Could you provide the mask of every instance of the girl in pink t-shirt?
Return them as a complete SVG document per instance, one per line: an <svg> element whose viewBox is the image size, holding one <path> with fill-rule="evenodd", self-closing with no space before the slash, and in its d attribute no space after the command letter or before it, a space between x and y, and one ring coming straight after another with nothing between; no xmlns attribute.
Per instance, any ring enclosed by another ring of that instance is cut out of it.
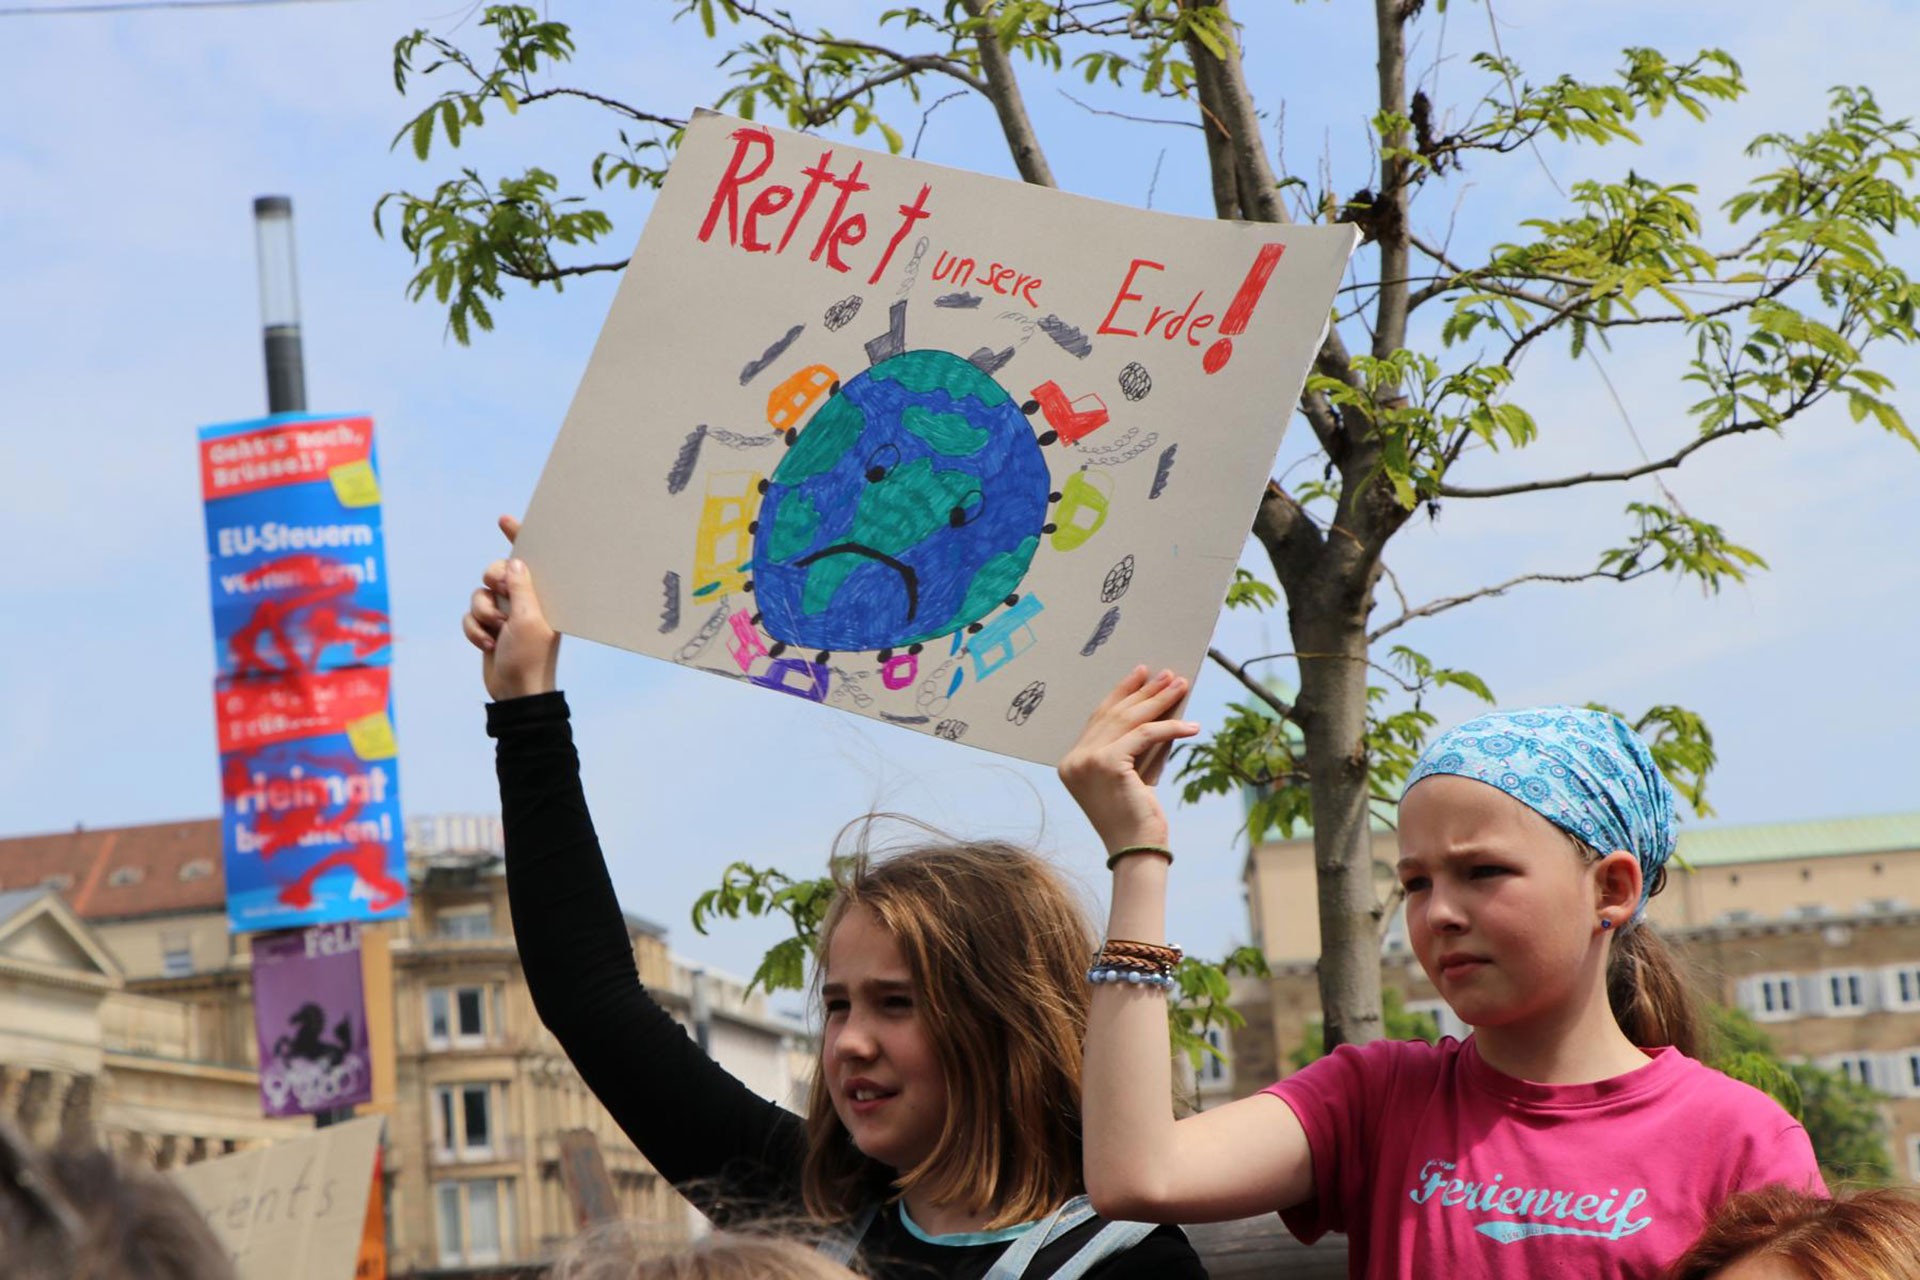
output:
<svg viewBox="0 0 1920 1280"><path fill-rule="evenodd" d="M1152 1221L1218 1221L1275 1211L1302 1240L1345 1231L1353 1277L1653 1277L1681 1253L1728 1194L1780 1181L1824 1193L1806 1132L1768 1097L1697 1062L1696 1024L1674 961L1643 918L1675 843L1673 794L1641 741L1618 717L1566 706L1484 716L1440 736L1416 764L1402 797L1398 838L1410 942L1426 974L1473 1033L1463 1042L1382 1042L1341 1049L1258 1095L1175 1122L1166 1023L1150 964L1164 938L1168 824L1140 764L1199 726L1172 719L1187 682L1140 668L1107 698L1061 766L1061 776L1114 856L1109 942L1097 962L1083 1083L1086 1181L1096 1208L1112 1217Z"/></svg>

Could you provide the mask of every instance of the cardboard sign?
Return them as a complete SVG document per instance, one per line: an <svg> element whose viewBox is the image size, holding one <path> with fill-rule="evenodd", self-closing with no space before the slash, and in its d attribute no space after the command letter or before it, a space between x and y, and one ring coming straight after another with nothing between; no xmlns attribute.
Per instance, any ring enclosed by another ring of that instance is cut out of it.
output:
<svg viewBox="0 0 1920 1280"><path fill-rule="evenodd" d="M354 1277L383 1120L373 1116L314 1131L311 1136L168 1171L200 1207L210 1226L232 1255L241 1280L350 1280Z"/></svg>
<svg viewBox="0 0 1920 1280"><path fill-rule="evenodd" d="M709 113L695 118L650 217L530 506L519 545L558 628L758 686L1011 755L1050 763L1072 742L1092 707L1135 662L1197 671L1357 233L1352 228L1237 224L1146 212L871 152Z"/></svg>

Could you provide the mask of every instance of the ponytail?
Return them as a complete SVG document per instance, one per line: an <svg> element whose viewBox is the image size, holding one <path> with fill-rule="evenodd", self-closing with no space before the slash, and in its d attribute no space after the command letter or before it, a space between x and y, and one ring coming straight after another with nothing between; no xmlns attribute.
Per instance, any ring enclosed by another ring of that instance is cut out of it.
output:
<svg viewBox="0 0 1920 1280"><path fill-rule="evenodd" d="M1698 1060L1706 1050L1706 1027L1689 974L1679 957L1645 919L1614 938L1606 976L1609 1002L1618 1023L1633 1045L1650 1048L1669 1045Z"/></svg>

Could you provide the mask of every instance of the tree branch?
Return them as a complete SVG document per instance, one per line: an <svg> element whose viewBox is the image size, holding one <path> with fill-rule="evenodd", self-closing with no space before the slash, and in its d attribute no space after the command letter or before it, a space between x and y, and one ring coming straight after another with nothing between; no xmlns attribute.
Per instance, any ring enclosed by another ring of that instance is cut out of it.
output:
<svg viewBox="0 0 1920 1280"><path fill-rule="evenodd" d="M1291 721L1295 718L1293 707L1251 676L1242 665L1235 664L1216 648L1208 647L1208 657L1231 674L1246 688L1282 718Z"/></svg>
<svg viewBox="0 0 1920 1280"><path fill-rule="evenodd" d="M1409 288L1401 281L1408 273L1408 214L1413 174L1404 158L1390 153L1408 150L1407 129L1401 125L1382 139L1380 190L1374 213L1377 244L1379 248L1381 286L1373 324L1373 355L1383 360L1405 345L1409 302ZM1405 119L1408 108L1405 85L1405 26L1411 7L1398 0L1375 0L1376 20L1378 109L1383 117Z"/></svg>
<svg viewBox="0 0 1920 1280"><path fill-rule="evenodd" d="M1369 633L1367 642L1371 645L1384 636L1418 618L1429 617L1480 599L1501 596L1515 586L1535 582L1573 584L1602 578L1626 582L1656 571L1660 566L1649 565L1642 568L1629 571L1594 570L1576 574L1527 574L1459 596L1441 598L1419 607L1408 609L1403 614Z"/></svg>
<svg viewBox="0 0 1920 1280"><path fill-rule="evenodd" d="M990 16L992 0L962 0L968 12L981 23L976 44L986 83L982 90L994 107L1017 169L1027 183L1048 187L1057 186L1024 105L1024 101L1006 51L993 31Z"/></svg>
<svg viewBox="0 0 1920 1280"><path fill-rule="evenodd" d="M1097 108L1062 89L1057 89L1059 95L1090 114L1111 117L1138 123L1200 129L1204 127L1199 122L1187 120L1138 116L1118 111Z"/></svg>
<svg viewBox="0 0 1920 1280"><path fill-rule="evenodd" d="M518 95L518 104L524 105L550 98L563 96L583 98L605 107L636 121L655 124L664 127L678 130L685 126L686 120L639 110L612 98L584 90L567 87L555 87L538 91L524 92Z"/></svg>
<svg viewBox="0 0 1920 1280"><path fill-rule="evenodd" d="M1769 424L1757 420L1732 423L1695 439L1665 458L1622 470L1609 472L1590 472L1558 478L1479 488L1462 487L1441 483L1437 490L1438 497L1476 499L1561 489L1596 483L1622 482L1660 471L1676 468L1692 453L1719 440L1767 428Z"/></svg>
<svg viewBox="0 0 1920 1280"><path fill-rule="evenodd" d="M533 284L549 282L571 276L582 276L597 273L623 270L629 263L624 259L619 261L575 266L527 269L508 264L503 264L504 273Z"/></svg>

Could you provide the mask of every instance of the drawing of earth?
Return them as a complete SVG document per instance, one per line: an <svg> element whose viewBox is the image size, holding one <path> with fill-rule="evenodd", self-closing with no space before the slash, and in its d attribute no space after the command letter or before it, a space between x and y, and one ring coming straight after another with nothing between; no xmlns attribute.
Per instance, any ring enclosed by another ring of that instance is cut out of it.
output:
<svg viewBox="0 0 1920 1280"><path fill-rule="evenodd" d="M752 583L762 631L794 648L844 652L895 649L952 633L984 617L1013 593L1029 568L1043 532L1050 498L1050 474L1028 419L998 382L961 357L938 350L912 350L882 361L842 385L808 421L766 484L753 544Z"/></svg>

